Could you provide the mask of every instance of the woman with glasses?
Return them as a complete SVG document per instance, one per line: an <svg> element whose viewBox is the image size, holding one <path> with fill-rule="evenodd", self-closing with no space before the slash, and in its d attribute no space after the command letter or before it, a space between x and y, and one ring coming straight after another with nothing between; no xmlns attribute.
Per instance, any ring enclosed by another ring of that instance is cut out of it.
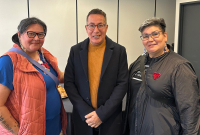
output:
<svg viewBox="0 0 200 135"><path fill-rule="evenodd" d="M200 106L199 89L198 80L193 67L190 62L182 57L171 50L169 45L166 44L167 40L167 34L165 30L166 26L164 19L160 18L151 18L143 22L139 28L139 30L141 33L141 39L144 46L145 51L143 55L139 56L137 60L130 65L129 72L129 88L127 96L127 100L125 116L125 129L127 130L126 134L133 135L195 135L199 134L200 118Z"/></svg>
<svg viewBox="0 0 200 135"><path fill-rule="evenodd" d="M64 81L64 73L60 71L58 67L57 60L52 54L42 47L44 42L47 31L47 28L45 23L37 18L25 18L19 24L17 33L13 35L12 39L14 43L12 49L0 57L0 134L3 135L22 135L22 134L26 135L30 134L41 135L58 135L63 132L66 135L66 113L63 106L60 95L57 89L57 84ZM22 54L18 52L12 51L17 50L22 52ZM54 80L51 76L55 76ZM21 55L24 53L26 55ZM42 68L38 68L41 66Z"/></svg>

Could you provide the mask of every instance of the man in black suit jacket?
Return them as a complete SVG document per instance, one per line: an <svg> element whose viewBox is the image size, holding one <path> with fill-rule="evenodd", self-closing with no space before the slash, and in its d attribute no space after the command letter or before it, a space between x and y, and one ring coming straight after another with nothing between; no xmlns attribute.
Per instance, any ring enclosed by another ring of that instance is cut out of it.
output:
<svg viewBox="0 0 200 135"><path fill-rule="evenodd" d="M70 53L65 71L64 82L64 86L70 100L73 105L73 111L72 116L74 124L75 135L120 135L122 124L122 101L128 88L128 72L127 57L125 47L122 46L114 42L106 36L108 26L106 20L106 14L102 10L98 9L93 9L88 13L87 20L87 24L85 27L89 38L71 47Z"/></svg>

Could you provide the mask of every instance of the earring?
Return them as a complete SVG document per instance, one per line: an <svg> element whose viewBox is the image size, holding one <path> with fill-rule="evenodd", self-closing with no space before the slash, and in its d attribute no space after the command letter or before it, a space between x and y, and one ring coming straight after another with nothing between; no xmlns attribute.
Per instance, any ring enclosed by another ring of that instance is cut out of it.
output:
<svg viewBox="0 0 200 135"><path fill-rule="evenodd" d="M23 46L20 42L20 46L23 51L24 47Z"/></svg>
<svg viewBox="0 0 200 135"><path fill-rule="evenodd" d="M24 48L21 43L20 41L19 41L21 49L23 50Z"/></svg>
<svg viewBox="0 0 200 135"><path fill-rule="evenodd" d="M167 45L165 43L164 52L168 52L166 50Z"/></svg>
<svg viewBox="0 0 200 135"><path fill-rule="evenodd" d="M23 51L24 47L22 45L20 40L18 36L20 47Z"/></svg>
<svg viewBox="0 0 200 135"><path fill-rule="evenodd" d="M44 56L42 47L41 46L41 51L42 57L44 62L46 62Z"/></svg>
<svg viewBox="0 0 200 135"><path fill-rule="evenodd" d="M146 52L147 52L144 46L144 53L146 56Z"/></svg>

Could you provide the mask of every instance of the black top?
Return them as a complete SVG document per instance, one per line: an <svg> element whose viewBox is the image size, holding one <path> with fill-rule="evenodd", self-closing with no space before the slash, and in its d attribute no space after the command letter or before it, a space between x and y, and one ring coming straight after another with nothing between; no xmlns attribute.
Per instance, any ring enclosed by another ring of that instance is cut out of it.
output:
<svg viewBox="0 0 200 135"><path fill-rule="evenodd" d="M153 98L146 93L145 85L141 84L140 63L140 57L133 63L131 64L129 74L129 90L127 96L127 106L126 111L128 122L130 129L130 135L177 135L182 134L187 135L191 134L196 135L199 129L200 122L200 118L199 89L197 77L193 68L189 61L188 61L179 55L170 50L170 51L156 58L148 59L148 55L146 58L146 64L149 66L145 73L146 77L146 82L149 87L156 96L159 97L174 99L176 105L175 107L168 104L163 103ZM158 72L160 75L159 77L154 79L153 74Z"/></svg>

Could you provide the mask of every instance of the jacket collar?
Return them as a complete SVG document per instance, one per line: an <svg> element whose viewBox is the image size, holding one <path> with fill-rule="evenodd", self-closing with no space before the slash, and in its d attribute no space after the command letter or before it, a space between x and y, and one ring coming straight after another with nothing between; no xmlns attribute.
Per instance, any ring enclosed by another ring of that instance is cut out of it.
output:
<svg viewBox="0 0 200 135"><path fill-rule="evenodd" d="M27 72L39 72L28 60L27 58L15 52L11 52L14 53L18 56L15 56L18 58L16 67L22 71ZM57 61L55 57L45 49L43 48L42 47L44 56L45 57L47 61L51 64L56 71L57 71L57 65L56 67L54 63L57 63ZM17 44L15 44L14 43L13 48L21 49Z"/></svg>
<svg viewBox="0 0 200 135"><path fill-rule="evenodd" d="M34 68L34 67L27 59L27 58L15 52L7 52L12 54L14 54L12 53L16 54L17 60L16 68L17 68L24 72L40 72L38 71ZM15 44L14 43L13 48L21 49L17 44Z"/></svg>
<svg viewBox="0 0 200 135"><path fill-rule="evenodd" d="M113 50L114 46L114 42L109 38L106 35L105 39L106 37L106 46L104 54L103 65L102 63L101 77L101 79L103 75L109 62L112 55ZM80 56L83 68L84 68L84 71L87 78L88 78L88 52L89 38L86 39L82 42L79 44L81 45Z"/></svg>
<svg viewBox="0 0 200 135"><path fill-rule="evenodd" d="M155 58L151 58L151 63L154 63L160 60L165 58L165 57L169 55L169 53L171 53L173 51L170 46L170 45L167 44L167 48L170 50L167 52L166 52L163 54ZM146 54L145 63L146 63L149 58L149 54L148 53Z"/></svg>

